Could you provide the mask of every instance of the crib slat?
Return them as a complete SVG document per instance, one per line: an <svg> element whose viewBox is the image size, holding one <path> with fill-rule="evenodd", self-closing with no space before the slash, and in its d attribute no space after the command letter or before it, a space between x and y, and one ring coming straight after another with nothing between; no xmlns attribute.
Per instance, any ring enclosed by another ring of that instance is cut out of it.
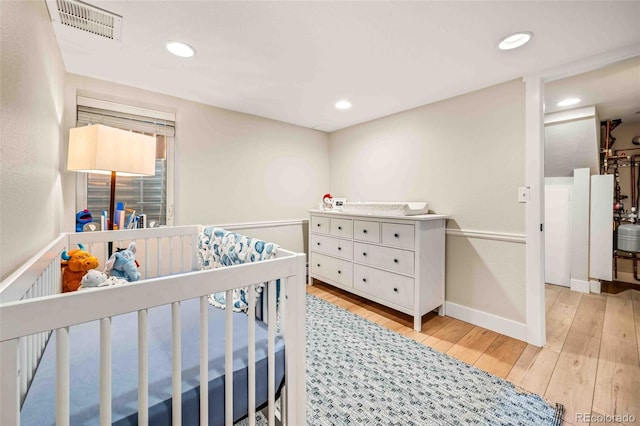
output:
<svg viewBox="0 0 640 426"><path fill-rule="evenodd" d="M138 424L141 426L147 426L149 421L148 416L148 408L149 403L148 398L148 313L146 309L138 311Z"/></svg>
<svg viewBox="0 0 640 426"><path fill-rule="evenodd" d="M281 279L280 290L281 297L279 303L279 308L282 313L280 320L280 335L285 337L285 342L288 337L286 327L286 320L288 311L287 308L287 279ZM289 409L288 408L288 398L289 392L288 389L282 393L280 400L281 405L280 410L284 425L287 426ZM285 354L285 359L290 355ZM286 375L288 373L285 371L285 376L289 379ZM288 380L286 385L288 387ZM286 362L285 364L285 369L286 369Z"/></svg>
<svg viewBox="0 0 640 426"><path fill-rule="evenodd" d="M255 372L255 325L256 327L255 320L255 285L250 285L247 292L248 294L248 414L249 426L255 426L255 379L256 381Z"/></svg>
<svg viewBox="0 0 640 426"><path fill-rule="evenodd" d="M172 397L172 425L176 426L180 426L182 417L181 412L182 405L181 396L181 340L180 307L180 302L175 302L171 304L172 318L172 388L173 392Z"/></svg>
<svg viewBox="0 0 640 426"><path fill-rule="evenodd" d="M157 257L156 261L157 261L156 265L157 265L156 271L156 275L154 276L160 276L161 274L161 268L160 270L161 264L161 248L162 238L157 238Z"/></svg>
<svg viewBox="0 0 640 426"><path fill-rule="evenodd" d="M0 400L0 424L5 425L16 425L20 424L20 395L17 391L18 378L17 374L19 366L18 353L18 339L9 340L0 343L0 359L2 359L2 369L0 369L0 387L3 391Z"/></svg>
<svg viewBox="0 0 640 426"><path fill-rule="evenodd" d="M145 237L144 242L144 250L145 248L144 254L145 258L144 265L144 271L145 273L144 278L146 279L150 278L149 273L149 239Z"/></svg>
<svg viewBox="0 0 640 426"><path fill-rule="evenodd" d="M277 323L276 302L277 304L276 286L276 282L271 280L268 284L268 292L267 296L268 304L268 350L267 354L268 360L268 424L271 426L275 426L275 332Z"/></svg>
<svg viewBox="0 0 640 426"><path fill-rule="evenodd" d="M109 244L108 243L104 243L106 244L103 244L103 257L105 260L105 264L107 260L108 262L108 260L110 256L108 248Z"/></svg>
<svg viewBox="0 0 640 426"><path fill-rule="evenodd" d="M170 237L168 238L169 248L169 274L173 274L174 270L173 271L174 253L173 249L174 243L174 238Z"/></svg>
<svg viewBox="0 0 640 426"><path fill-rule="evenodd" d="M70 417L69 406L69 327L56 329L56 426L68 425Z"/></svg>
<svg viewBox="0 0 640 426"><path fill-rule="evenodd" d="M180 272L184 272L185 271L184 264L184 252L185 254L184 247L184 239L182 234L180 237L180 250L179 248L180 256Z"/></svg>
<svg viewBox="0 0 640 426"><path fill-rule="evenodd" d="M27 338L27 351L28 355L27 362L25 366L27 378L29 383L31 382L33 375L33 364L36 358L35 354L34 343L34 335L28 335Z"/></svg>
<svg viewBox="0 0 640 426"><path fill-rule="evenodd" d="M100 320L100 424L103 426L111 425L111 369L111 318L104 318Z"/></svg>
<svg viewBox="0 0 640 426"><path fill-rule="evenodd" d="M19 340L19 347L20 353L19 359L20 373L20 389L21 403L26 395L28 384L28 380L26 372L28 355L27 350L27 341L26 337L21 337Z"/></svg>
<svg viewBox="0 0 640 426"><path fill-rule="evenodd" d="M226 290L226 319L225 342L225 426L232 426L233 422L233 315L233 290Z"/></svg>
<svg viewBox="0 0 640 426"><path fill-rule="evenodd" d="M208 410L208 328L208 303L207 296L202 296L200 299L200 422L201 426L207 426L209 417Z"/></svg>
<svg viewBox="0 0 640 426"><path fill-rule="evenodd" d="M45 270L43 277L43 281L40 285L40 296L48 296L46 290L48 283L51 279L52 272L50 264ZM39 334L38 357L39 358L45 346L46 340L46 335L44 332Z"/></svg>

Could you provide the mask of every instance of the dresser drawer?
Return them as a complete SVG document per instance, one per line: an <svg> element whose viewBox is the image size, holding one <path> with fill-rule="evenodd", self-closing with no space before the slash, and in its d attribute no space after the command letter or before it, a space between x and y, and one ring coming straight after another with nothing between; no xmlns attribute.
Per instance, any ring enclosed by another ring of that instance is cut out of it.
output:
<svg viewBox="0 0 640 426"><path fill-rule="evenodd" d="M410 225L393 223L382 223L382 244L404 248L414 249L415 229L414 225Z"/></svg>
<svg viewBox="0 0 640 426"><path fill-rule="evenodd" d="M353 237L353 221L350 219L341 219L331 218L330 233L332 235L352 239Z"/></svg>
<svg viewBox="0 0 640 426"><path fill-rule="evenodd" d="M407 277L361 265L354 265L354 288L361 291L384 300L409 309L413 309L414 291L414 278Z"/></svg>
<svg viewBox="0 0 640 426"><path fill-rule="evenodd" d="M330 230L330 218L326 217L318 216L311 216L311 227L310 232L315 233L329 234Z"/></svg>
<svg viewBox="0 0 640 426"><path fill-rule="evenodd" d="M311 234L311 246L310 251L320 252L334 256L343 258L351 261L353 257L353 242L348 240L342 240L340 239L322 235L317 235Z"/></svg>
<svg viewBox="0 0 640 426"><path fill-rule="evenodd" d="M413 251L404 250L386 247L377 246L361 243L354 243L354 261L404 274L414 275L415 256Z"/></svg>
<svg viewBox="0 0 640 426"><path fill-rule="evenodd" d="M318 253L312 251L311 256L311 273L319 277L324 277L345 286L352 287L352 279L353 265L351 262L335 258Z"/></svg>
<svg viewBox="0 0 640 426"><path fill-rule="evenodd" d="M380 243L380 222L368 221L354 220L354 234L353 238L356 240L365 241L375 243Z"/></svg>

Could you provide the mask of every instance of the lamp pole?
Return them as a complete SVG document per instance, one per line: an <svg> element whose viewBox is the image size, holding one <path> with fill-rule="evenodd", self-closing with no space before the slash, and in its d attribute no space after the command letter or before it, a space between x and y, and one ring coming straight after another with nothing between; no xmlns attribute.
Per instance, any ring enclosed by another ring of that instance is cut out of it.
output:
<svg viewBox="0 0 640 426"><path fill-rule="evenodd" d="M115 209L115 200L116 178L116 171L111 171L110 188L110 198L108 228L110 231L114 229L114 225L115 217L114 219ZM109 240L108 245L108 253L109 259L113 252L113 242Z"/></svg>

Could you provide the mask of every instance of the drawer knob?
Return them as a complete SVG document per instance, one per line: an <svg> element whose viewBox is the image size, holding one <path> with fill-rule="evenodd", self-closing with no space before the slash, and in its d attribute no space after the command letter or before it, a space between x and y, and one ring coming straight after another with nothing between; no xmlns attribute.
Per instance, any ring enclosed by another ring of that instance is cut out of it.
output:
<svg viewBox="0 0 640 426"><path fill-rule="evenodd" d="M318 267L322 266L318 263L317 266Z"/></svg>
<svg viewBox="0 0 640 426"><path fill-rule="evenodd" d="M365 233L369 232L365 229L363 231L363 233L367 234Z"/></svg>
<svg viewBox="0 0 640 426"><path fill-rule="evenodd" d="M398 238L399 236L399 234L398 233L394 233L394 237Z"/></svg>
<svg viewBox="0 0 640 426"><path fill-rule="evenodd" d="M367 279L365 278L362 279L363 282L367 282Z"/></svg>
<svg viewBox="0 0 640 426"><path fill-rule="evenodd" d="M320 246L320 242L317 242L317 246Z"/></svg>
<svg viewBox="0 0 640 426"><path fill-rule="evenodd" d="M398 263L399 262L398 259L394 259L394 263Z"/></svg>
<svg viewBox="0 0 640 426"><path fill-rule="evenodd" d="M363 252L363 256L367 256L367 253L365 252Z"/></svg>
<svg viewBox="0 0 640 426"><path fill-rule="evenodd" d="M322 225L319 223L317 223L317 227L320 227Z"/></svg>
<svg viewBox="0 0 640 426"><path fill-rule="evenodd" d="M338 226L338 230L342 230L342 227L340 226Z"/></svg>
<svg viewBox="0 0 640 426"><path fill-rule="evenodd" d="M394 293L395 292L398 292L398 288L393 288Z"/></svg>
<svg viewBox="0 0 640 426"><path fill-rule="evenodd" d="M339 252L341 249L341 247L338 247Z"/></svg>
<svg viewBox="0 0 640 426"><path fill-rule="evenodd" d="M341 274L341 270L336 271L339 273L337 274Z"/></svg>

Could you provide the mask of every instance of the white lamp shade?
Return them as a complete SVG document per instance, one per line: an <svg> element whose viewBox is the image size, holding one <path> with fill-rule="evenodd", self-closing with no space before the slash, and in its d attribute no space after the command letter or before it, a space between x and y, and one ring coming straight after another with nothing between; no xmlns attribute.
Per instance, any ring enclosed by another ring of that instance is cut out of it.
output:
<svg viewBox="0 0 640 426"><path fill-rule="evenodd" d="M154 137L98 124L70 129L67 169L81 172L110 174L114 170L117 175L126 176L155 175L155 158L156 142Z"/></svg>

